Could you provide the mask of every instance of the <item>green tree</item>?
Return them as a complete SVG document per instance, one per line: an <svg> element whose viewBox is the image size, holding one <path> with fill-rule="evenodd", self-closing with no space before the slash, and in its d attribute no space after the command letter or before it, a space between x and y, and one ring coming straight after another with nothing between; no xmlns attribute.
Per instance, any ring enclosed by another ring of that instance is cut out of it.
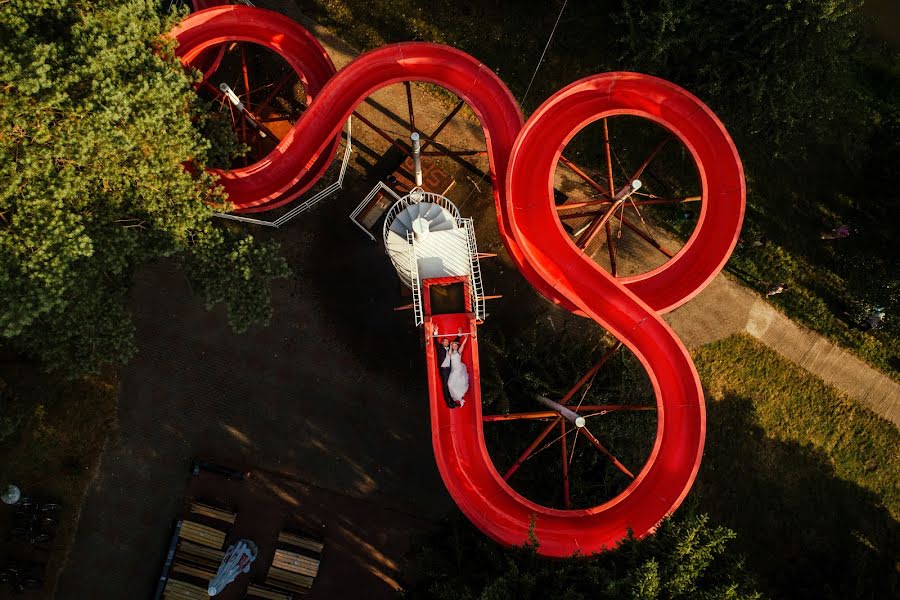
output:
<svg viewBox="0 0 900 600"><path fill-rule="evenodd" d="M766 155L799 157L807 141L833 141L843 135L845 143L858 142L870 131L859 132L861 124L872 124L871 100L864 97L864 89L858 85L856 64L862 33L861 0L783 0L779 2L695 0L654 0L647 2L623 0L623 8L614 18L622 27L622 60L626 67L655 74L680 84L708 102L738 136L743 149L751 142Z"/></svg>
<svg viewBox="0 0 900 600"><path fill-rule="evenodd" d="M735 534L726 528L710 526L707 516L689 514L664 521L655 534L642 541L627 538L614 550L589 557L575 557L561 561L544 558L536 553L541 540L534 540L522 547L505 549L488 540L460 516L447 521L433 534L416 545L411 553L407 575L413 582L407 586L405 597L411 599L426 598L440 600L521 600L555 598L568 600L679 599L754 599L760 597L741 560L730 554L728 544Z"/></svg>
<svg viewBox="0 0 900 600"><path fill-rule="evenodd" d="M0 206L0 339L71 375L98 370L103 364L125 362L134 353L133 328L127 301L133 271L138 265L166 257L180 262L209 305L224 303L233 326L240 330L269 319L269 280L289 273L275 246L219 227L212 223L213 204L221 207L226 197L204 170L212 148L200 132L203 111L191 86L194 75L184 70L174 55L174 42L164 36L179 16L163 12L157 2L146 0L116 2L49 0L10 0L0 5Z"/></svg>

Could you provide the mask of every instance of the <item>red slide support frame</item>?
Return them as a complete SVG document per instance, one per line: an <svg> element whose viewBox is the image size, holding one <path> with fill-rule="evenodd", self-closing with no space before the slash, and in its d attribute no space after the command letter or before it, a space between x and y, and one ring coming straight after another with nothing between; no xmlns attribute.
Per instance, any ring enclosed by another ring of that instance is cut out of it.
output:
<svg viewBox="0 0 900 600"><path fill-rule="evenodd" d="M550 300L591 319L622 341L644 365L655 391L658 420L655 444L647 463L623 492L601 506L564 511L535 504L511 489L496 470L485 447L482 427L476 326L472 315L429 315L424 328L427 335L435 324L444 332L462 328L473 337L465 353L471 380L470 400L462 409L448 410L444 401L432 343L426 344L433 444L438 468L449 493L467 517L489 537L507 546L525 543L532 521L542 555L557 557L593 553L614 547L631 530L644 537L681 504L695 479L702 455L706 426L704 401L698 375L684 346L659 315L693 298L720 270L735 246L743 217L745 201L744 175L738 153L724 126L702 102L675 84L637 73L606 73L579 80L550 97L524 125L517 102L493 71L462 51L431 43L403 43L386 46L363 54L336 74L324 50L302 27L280 14L244 6L220 6L189 15L172 34L179 42L178 55L190 65L206 50L229 41L255 42L282 55L300 75L313 101L291 131L266 158L246 168L219 173L223 185L238 210L262 210L285 203L310 187L326 168L345 120L367 96L387 85L408 80L439 84L465 100L480 119L485 135L500 232L512 259L529 282ZM553 173L565 144L584 126L599 119L622 114L639 116L655 122L681 139L698 166L704 200L695 233L672 259L654 271L632 278L613 278L571 242L556 216L553 199Z"/></svg>

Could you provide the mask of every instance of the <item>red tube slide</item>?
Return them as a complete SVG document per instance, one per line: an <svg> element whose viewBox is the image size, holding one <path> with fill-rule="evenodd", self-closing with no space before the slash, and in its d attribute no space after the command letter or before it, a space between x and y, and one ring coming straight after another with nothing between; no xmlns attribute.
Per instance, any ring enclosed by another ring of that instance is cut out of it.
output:
<svg viewBox="0 0 900 600"><path fill-rule="evenodd" d="M598 507L565 511L537 505L512 490L497 472L486 449L482 429L476 330L472 314L426 316L426 336L436 324L442 332L461 328L473 336L463 355L471 376L470 401L460 409L447 409L430 337L426 348L434 452L445 486L466 516L487 535L502 544L524 544L533 521L541 555L560 557L597 552L613 547L632 529L639 538L653 531L659 521L679 506L697 476L705 435L705 409L699 379L686 349L658 314L691 299L717 274L735 246L743 215L745 195L741 161L723 125L703 103L672 83L635 73L610 73L579 80L548 99L525 124L510 92L491 70L461 51L434 44L405 42L365 53L332 78L321 61L322 50L302 28L276 13L240 6L212 8L189 16L174 33L183 60L188 63L209 48L226 40L252 41L275 50L309 78L315 100L271 155L245 169L219 173L234 206L246 210L281 203L284 195L316 180L320 163L348 116L369 94L391 83L422 80L444 86L465 100L480 119L486 138L500 233L518 269L545 297L596 321L624 343L644 365L656 393L658 432L650 458L624 492ZM696 231L677 255L660 268L638 277L617 279L605 272L571 242L555 214L552 189L553 173L563 147L585 124L618 113L650 118L679 138L692 154L699 169L704 202Z"/></svg>
<svg viewBox="0 0 900 600"><path fill-rule="evenodd" d="M243 5L224 5L200 10L189 15L171 34L179 43L176 53L184 64L200 69L206 79L218 67L226 44L233 42L256 43L280 55L298 75L305 89L309 104L336 72L333 63L325 50L311 34L294 21L280 14ZM266 193L259 189L259 182L269 177L271 165L285 164L282 156L293 140L285 140L263 160L244 168L227 171L213 170L226 190L236 212L256 212L274 209L295 199L310 189L323 174L331 162L340 139L342 120L334 133L323 140L310 159L288 184L280 186L277 193ZM214 4L211 0L196 3L202 7Z"/></svg>

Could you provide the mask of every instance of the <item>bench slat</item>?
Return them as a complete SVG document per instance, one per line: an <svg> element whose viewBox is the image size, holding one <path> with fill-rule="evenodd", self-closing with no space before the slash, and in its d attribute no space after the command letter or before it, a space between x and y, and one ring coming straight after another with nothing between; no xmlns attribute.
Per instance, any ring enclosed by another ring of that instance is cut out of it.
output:
<svg viewBox="0 0 900 600"><path fill-rule="evenodd" d="M223 551L217 550L182 539L176 549L176 557L180 560L187 561L216 569L222 562L224 555Z"/></svg>
<svg viewBox="0 0 900 600"><path fill-rule="evenodd" d="M181 540L177 549L187 553L213 558L221 561L224 555L224 551L215 549L186 540Z"/></svg>
<svg viewBox="0 0 900 600"><path fill-rule="evenodd" d="M318 564L312 565L284 559L275 558L273 561L272 566L280 569L298 573L306 576L315 577L318 571Z"/></svg>
<svg viewBox="0 0 900 600"><path fill-rule="evenodd" d="M180 532L180 536L188 540L216 549L221 549L224 544L226 535L223 531L197 523L191 521L183 520Z"/></svg>
<svg viewBox="0 0 900 600"><path fill-rule="evenodd" d="M279 587L285 587L286 584L294 587L289 587L286 589L299 589L304 590L310 588L315 578L272 567L269 571L267 579L267 584Z"/></svg>
<svg viewBox="0 0 900 600"><path fill-rule="evenodd" d="M280 549L275 550L275 557L281 560L292 561L302 564L306 564L314 566L318 566L320 562L320 559L307 556L301 554Z"/></svg>
<svg viewBox="0 0 900 600"><path fill-rule="evenodd" d="M278 541L282 543L292 545L301 548L309 550L316 553L321 553L324 547L324 543L314 539L282 531L278 537Z"/></svg>
<svg viewBox="0 0 900 600"><path fill-rule="evenodd" d="M247 595L252 597L263 598L267 600L292 600L292 595L276 590L267 588L254 584L249 584L247 591Z"/></svg>
<svg viewBox="0 0 900 600"><path fill-rule="evenodd" d="M294 571L298 569L311 569L315 571L319 571L319 565L300 562L293 560L277 558L271 562L280 569L288 571Z"/></svg>
<svg viewBox="0 0 900 600"><path fill-rule="evenodd" d="M321 559L311 557L301 554L281 549L276 549L275 556L286 560L294 560L303 563L318 565Z"/></svg>
<svg viewBox="0 0 900 600"><path fill-rule="evenodd" d="M172 571L180 574L189 575L203 579L210 580L215 577L216 571L206 568L199 567L187 564L177 562L172 565Z"/></svg>
<svg viewBox="0 0 900 600"><path fill-rule="evenodd" d="M207 594L207 590L195 585L191 584L175 579L169 579L164 592L164 598L171 598L180 600L185 599L195 600L200 599L207 600L211 597Z"/></svg>
<svg viewBox="0 0 900 600"><path fill-rule="evenodd" d="M192 513L202 515L219 520L234 524L236 517L235 513L214 507L203 503L196 502L191 504L190 511Z"/></svg>

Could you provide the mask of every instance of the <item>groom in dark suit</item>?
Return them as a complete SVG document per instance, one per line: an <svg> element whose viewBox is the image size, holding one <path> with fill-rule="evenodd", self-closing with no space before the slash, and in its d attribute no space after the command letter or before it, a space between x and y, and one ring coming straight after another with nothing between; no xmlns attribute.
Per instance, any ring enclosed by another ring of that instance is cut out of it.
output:
<svg viewBox="0 0 900 600"><path fill-rule="evenodd" d="M440 370L445 400L449 408L456 408L460 404L453 400L449 390L448 382L451 370L449 366L445 367L443 365L449 354L451 340L447 337L435 337L435 342L437 345L437 359ZM457 336L454 341L459 342L461 337Z"/></svg>

